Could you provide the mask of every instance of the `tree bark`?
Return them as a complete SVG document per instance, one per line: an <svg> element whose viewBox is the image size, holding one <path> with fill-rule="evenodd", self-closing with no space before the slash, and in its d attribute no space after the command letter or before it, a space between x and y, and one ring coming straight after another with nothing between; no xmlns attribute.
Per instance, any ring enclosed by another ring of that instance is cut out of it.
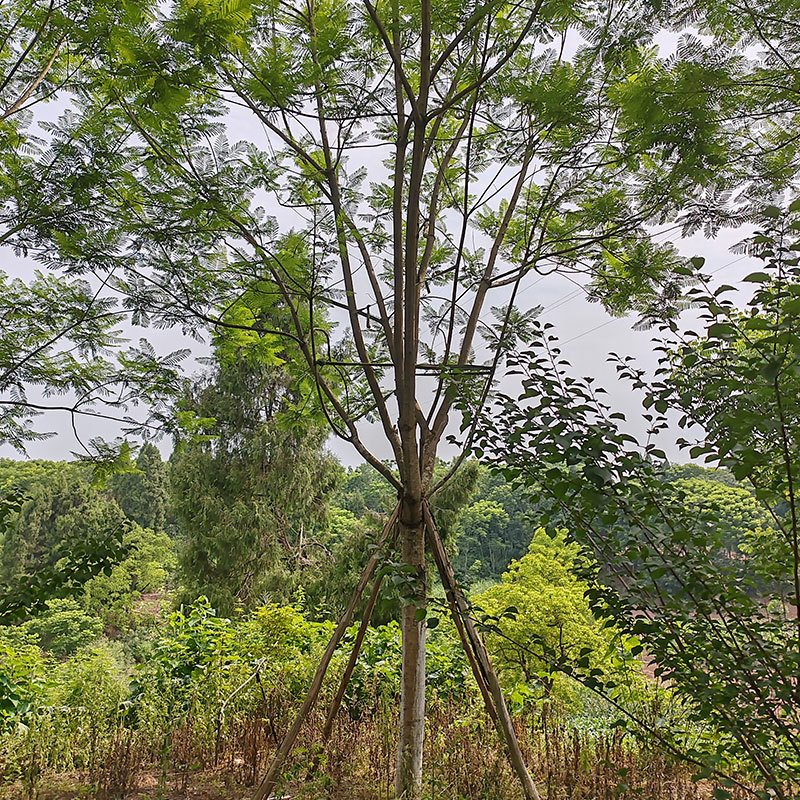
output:
<svg viewBox="0 0 800 800"><path fill-rule="evenodd" d="M416 800L421 794L425 715L425 688L426 684L425 665L426 625L425 620L417 620L417 612L425 608L426 598L425 551L425 537L421 501L411 502L403 500L400 513L400 531L402 559L404 566L414 568L407 573L413 578L413 584L403 606L401 620L402 642L401 704L399 737L395 783L395 796L407 800Z"/></svg>
<svg viewBox="0 0 800 800"><path fill-rule="evenodd" d="M466 598L457 582L453 568L445 550L427 503L424 509L426 527L431 547L444 588L455 600L456 613L462 620L483 679L492 696L494 709L487 702L487 709L497 725L498 732L505 744L509 760L520 781L526 800L542 800L524 761L512 720L507 708L497 675L492 665L490 657L469 613L469 608Z"/></svg>

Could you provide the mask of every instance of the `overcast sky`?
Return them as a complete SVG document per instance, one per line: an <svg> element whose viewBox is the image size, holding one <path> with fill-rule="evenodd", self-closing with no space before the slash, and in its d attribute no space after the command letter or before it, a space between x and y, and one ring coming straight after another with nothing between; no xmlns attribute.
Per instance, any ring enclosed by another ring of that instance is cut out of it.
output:
<svg viewBox="0 0 800 800"><path fill-rule="evenodd" d="M611 404L630 418L633 432L641 433L644 424L634 422L641 410L638 396L634 395L627 383L617 380L614 368L607 361L611 352L634 355L642 367L652 371L657 363L652 340L656 332L632 330L635 318L611 318L600 305L587 302L585 292L564 276L555 274L544 278L533 274L523 282L519 297L520 307L543 306L541 319L554 323L556 333L562 342L562 352L571 363L575 375L592 376L607 390ZM745 235L745 231L726 231L713 241L698 235L675 243L685 255L703 255L706 259L704 272L713 273L713 282L737 285L755 266L751 259L733 254L728 249ZM64 412L52 412L38 419L38 429L52 431L57 435L50 439L30 444L27 452L31 458L69 459L73 451L81 450L71 427L70 415ZM144 333L160 351L190 346L195 355L206 355L208 348L188 340L176 331L149 330L132 332L135 338ZM79 436L86 441L97 435L112 440L120 431L114 423L82 417L76 423ZM350 445L332 438L329 447L346 464L354 465L362 461ZM20 260L9 260L6 252L5 270L13 275L29 279L36 265ZM381 456L389 456L381 446L382 433L376 429L371 437L368 431L364 438ZM157 443L165 457L171 451L171 441L166 438ZM660 443L678 460L685 460L666 439ZM0 456L19 458L19 454L8 446L1 446ZM200 368L190 360L186 365L195 370ZM689 312L684 316L688 325L693 315ZM442 455L447 458L449 452L444 448Z"/></svg>
<svg viewBox="0 0 800 800"><path fill-rule="evenodd" d="M587 302L585 292L564 275L554 274L543 278L533 274L522 283L517 302L521 308L543 306L541 319L552 322L561 341L563 354L572 364L575 375L594 377L607 391L611 404L632 419L640 414L639 398L633 394L627 384L617 380L615 370L607 361L610 352L634 355L641 367L651 370L657 365L652 342L655 331L633 331L634 318L610 318L599 305ZM737 285L753 268L753 260L730 253L730 247L744 237L748 231L724 231L717 239L709 240L700 235L684 240L675 239L678 233L656 236L660 242L669 239L687 256L700 255L706 258L704 272L712 274L714 281ZM64 459L81 448L73 431L70 415L65 412L52 412L38 419L37 429L55 432L53 438L29 444L28 455L33 458ZM189 346L196 356L208 355L208 347L188 340L175 330L165 330L130 331L133 340L144 334L160 352ZM229 120L230 140L249 140L263 145L264 129L250 117L233 110ZM77 434L85 441L97 436L112 440L120 431L114 423L85 417L76 419ZM17 259L7 248L1 251L0 270L29 281L36 265L29 261ZM358 464L361 459L347 443L331 438L330 449L346 464ZM364 166L370 171L370 179L382 180L385 171L380 165L380 155L366 150ZM381 457L389 457L388 448L380 446L384 435L377 428L371 436L368 430L363 439ZM664 34L657 36L662 55L674 48L678 34ZM46 107L45 116L53 119L63 110L63 104L54 103ZM265 211L278 217L283 226L292 226L292 221L282 218L284 211L267 207ZM0 445L0 456L21 457L11 447ZM660 443L675 458L684 459L666 439ZM165 456L171 451L171 441L164 439L157 443ZM645 425L631 422L631 432L641 433ZM190 359L186 366L196 371L200 368ZM493 298L492 306L503 302L501 298ZM441 456L451 455L444 446Z"/></svg>

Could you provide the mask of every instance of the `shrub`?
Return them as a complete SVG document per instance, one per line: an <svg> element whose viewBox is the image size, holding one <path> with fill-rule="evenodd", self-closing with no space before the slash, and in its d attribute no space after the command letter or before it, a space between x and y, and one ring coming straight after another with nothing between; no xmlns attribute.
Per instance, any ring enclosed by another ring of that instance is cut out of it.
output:
<svg viewBox="0 0 800 800"><path fill-rule="evenodd" d="M102 632L103 626L101 620L82 609L75 599L48 600L48 608L43 614L24 623L22 628L37 638L40 648L60 657L65 657L74 653L79 649L95 642Z"/></svg>

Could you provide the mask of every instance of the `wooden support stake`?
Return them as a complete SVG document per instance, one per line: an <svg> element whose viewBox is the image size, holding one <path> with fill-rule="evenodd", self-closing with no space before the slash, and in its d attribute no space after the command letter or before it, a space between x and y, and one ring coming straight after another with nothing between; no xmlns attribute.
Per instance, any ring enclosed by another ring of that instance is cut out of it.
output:
<svg viewBox="0 0 800 800"><path fill-rule="evenodd" d="M507 708L497 675L492 665L490 657L470 615L467 601L456 579L454 571L435 524L429 505L425 502L423 510L429 542L446 592L451 593L455 601L455 608L451 607L454 618L461 617L471 647L464 649L472 650L480 672L491 696L496 714L493 715L487 702L487 710L496 722L498 731L505 743L509 760L520 781L526 800L542 800L524 761L512 720ZM485 702L488 697L484 694Z"/></svg>
<svg viewBox="0 0 800 800"><path fill-rule="evenodd" d="M377 601L382 583L382 577L376 577L373 586L372 591L363 615L348 662L341 679L335 696L328 711L322 735L325 743L329 740L335 719L354 671L363 642Z"/></svg>
<svg viewBox="0 0 800 800"><path fill-rule="evenodd" d="M324 678L335 651L349 626L356 606L383 556L379 551L383 546L395 525L399 512L399 502L385 526L374 553L370 558L352 595L349 603L330 639L313 679L306 697L298 712L292 725L280 745L265 775L253 796L253 800L265 800L270 797L275 787L279 773L296 740L303 723L312 709L321 689Z"/></svg>
<svg viewBox="0 0 800 800"><path fill-rule="evenodd" d="M484 673L478 661L471 641L466 631L459 609L455 593L451 585L442 576L442 582L445 589L445 595L453 620L483 699L486 709L493 722L497 725L498 721L497 713L492 696L488 687ZM426 523L426 533L429 549L433 553L440 575L442 575L442 568L431 533L431 528Z"/></svg>
<svg viewBox="0 0 800 800"><path fill-rule="evenodd" d="M358 630L348 662L340 681L339 686L329 709L322 734L324 746L329 740L336 717L353 674L367 630L379 595L383 577L379 575L374 580L373 587ZM320 754L316 754L308 771L307 780L314 776L319 765ZM390 543L390 548L394 546L397 536L397 527Z"/></svg>

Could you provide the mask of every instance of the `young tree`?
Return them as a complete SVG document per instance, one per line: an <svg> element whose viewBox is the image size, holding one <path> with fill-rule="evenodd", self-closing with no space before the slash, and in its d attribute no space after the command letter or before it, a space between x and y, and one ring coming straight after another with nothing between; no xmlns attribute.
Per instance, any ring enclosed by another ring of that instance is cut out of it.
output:
<svg viewBox="0 0 800 800"><path fill-rule="evenodd" d="M419 792L424 724L425 521L429 500L450 477L434 477L437 451L462 400L464 454L505 355L516 340L530 335L533 311L517 307L526 276L557 270L586 274L586 290L613 311L660 306L675 295L681 281L668 276L677 254L649 239L647 224L672 222L682 204L693 204L692 222L730 220L727 195L751 157L743 155L733 172L717 177L728 160L728 137L742 120L736 82L753 70L728 44L684 38L674 59L662 60L650 46L660 23L649 4L628 0L607 4L537 1L526 7L510 3L386 2L204 0L180 2L113 26L89 88L80 94L79 117L51 130L59 155L44 158L26 186L27 203L51 208L64 189L48 175L63 164L91 188L92 214L26 225L32 243L64 269L106 276L135 318L197 330L210 326L256 335L267 352L289 336L305 363L305 377L336 435L347 441L398 491L401 558L417 580L403 613L403 672L397 794ZM262 312L264 300L277 297L287 311L287 325L274 327ZM449 581L447 556L437 547L437 564ZM225 129L241 131L246 140L231 145ZM383 448L374 447L373 422L380 432ZM528 796L536 790L520 767Z"/></svg>
<svg viewBox="0 0 800 800"><path fill-rule="evenodd" d="M351 445L398 490L401 559L417 576L403 613L403 671L396 793L414 795L420 790L424 722L426 574L424 509L447 478L434 480L437 452L459 399L469 398L467 422L475 422L509 346L529 333L533 311L517 309L516 299L526 276L558 269L589 273L589 291L617 311L647 300L677 260L674 250L651 243L644 223L663 223L722 160L722 126L709 120L727 115L728 96L705 93L706 64L682 63L694 82L687 102L683 75L646 50L654 22L646 8L631 2L607 8L537 3L531 8L499 3L460 7L411 3L335 5L324 1L289 5L240 3L176 4L159 23L120 33L120 58L107 73L102 103L104 136L136 134L135 185L126 185L126 217L107 259L127 270L124 290L140 313L258 332L265 343L289 334L301 353L333 431ZM642 124L640 90L632 76L657 72L680 108L666 137L653 129L646 139L630 134ZM253 301L275 293L291 314L290 327L276 331L259 318ZM225 107L257 132L258 141L229 145L224 134ZM390 470L364 437L363 419L375 420L398 471ZM338 312L343 333L336 342L317 319Z"/></svg>
<svg viewBox="0 0 800 800"><path fill-rule="evenodd" d="M610 667L609 651L615 631L603 629L600 623L593 615L585 595L589 586L575 575L575 564L580 558L579 546L571 542L567 544L563 531L551 538L544 529L539 528L534 533L528 553L512 563L500 582L482 592L474 598L476 610L489 616L489 642L507 681L530 690L538 688L541 696L547 698L557 689L562 689L564 697L569 697L569 686L559 687L557 682L567 680L550 665L578 661L581 655L591 650L591 668Z"/></svg>

